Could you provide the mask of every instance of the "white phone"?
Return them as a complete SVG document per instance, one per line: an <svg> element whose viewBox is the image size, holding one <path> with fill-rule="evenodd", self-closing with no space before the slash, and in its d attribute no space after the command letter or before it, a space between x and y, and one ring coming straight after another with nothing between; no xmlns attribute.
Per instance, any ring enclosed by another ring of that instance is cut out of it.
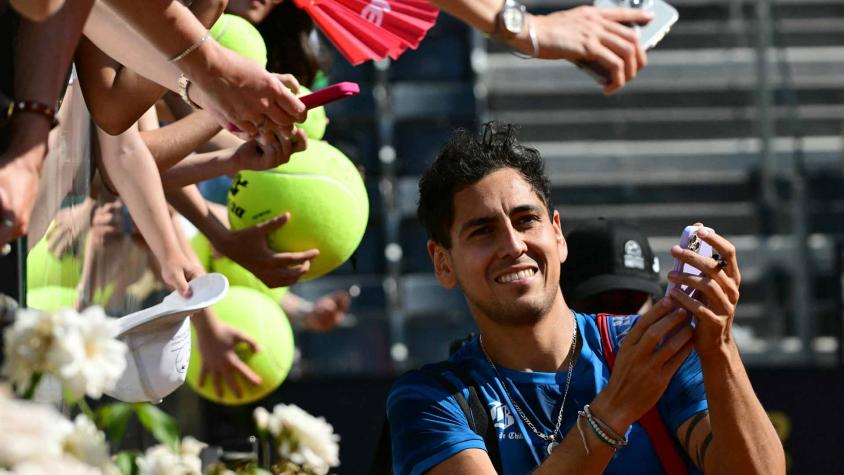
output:
<svg viewBox="0 0 844 475"><path fill-rule="evenodd" d="M681 235L679 245L681 248L693 251L704 257L712 257L712 249L711 245L699 237L696 233L702 229L705 229L711 233L714 232L711 228L700 226L687 226L683 231ZM676 272L680 272L693 275L700 275L701 271L692 265L684 263L675 258L673 269ZM694 297L695 290L685 285L680 285L680 290ZM666 291L666 297L670 294L671 290L677 286L673 283L669 281Z"/></svg>
<svg viewBox="0 0 844 475"><path fill-rule="evenodd" d="M644 25L630 25L637 33L641 47L646 51L656 46L659 42L670 30L673 25L679 18L679 13L675 8L663 0L595 0L593 5L598 8L622 8L641 9L653 13L654 17L650 22ZM575 63L596 79L600 84L606 84L610 79L605 67L596 61L582 61Z"/></svg>

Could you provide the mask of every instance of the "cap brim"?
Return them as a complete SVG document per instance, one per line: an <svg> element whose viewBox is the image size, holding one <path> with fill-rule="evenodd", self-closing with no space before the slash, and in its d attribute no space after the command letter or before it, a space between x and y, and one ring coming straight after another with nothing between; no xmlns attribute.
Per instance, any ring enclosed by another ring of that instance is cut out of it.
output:
<svg viewBox="0 0 844 475"><path fill-rule="evenodd" d="M566 297L570 299L579 300L587 298L606 291L619 289L641 291L649 294L656 298L661 298L663 291L658 282L632 276L623 276L607 274L592 277L569 291Z"/></svg>

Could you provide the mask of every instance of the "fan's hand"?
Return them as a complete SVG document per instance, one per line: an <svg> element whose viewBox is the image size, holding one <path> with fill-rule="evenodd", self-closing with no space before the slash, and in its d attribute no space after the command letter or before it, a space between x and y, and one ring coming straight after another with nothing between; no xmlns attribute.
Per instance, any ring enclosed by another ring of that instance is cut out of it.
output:
<svg viewBox="0 0 844 475"><path fill-rule="evenodd" d="M539 46L538 57L545 59L565 59L581 63L597 64L606 80L604 90L605 94L610 94L618 90L635 77L638 71L646 65L647 61L646 55L640 46L636 32L624 24L645 24L653 18L652 14L643 10L617 8L609 9L582 6L573 9L559 11L546 15L536 15L527 20L533 22ZM533 46L527 33L523 33L516 40L515 47L528 54L533 54Z"/></svg>
<svg viewBox="0 0 844 475"><path fill-rule="evenodd" d="M260 351L258 344L248 335L219 320L213 313L211 309L204 309L195 316L192 320L197 333L199 350L202 357L202 366L200 373L199 385L203 386L207 378L211 376L213 386L218 397L222 397L224 392L223 381L237 398L243 397L241 386L237 380L253 385L260 385L262 380L254 371L241 360L237 353L238 347L245 346L252 352Z"/></svg>
<svg viewBox="0 0 844 475"><path fill-rule="evenodd" d="M298 91L298 84L293 85L287 75L275 75L264 70L254 62L215 44L213 54L208 56L210 65L205 65L209 69L201 68L191 76L197 87L196 101L202 103L218 120L224 126L231 124L250 136L255 136L263 129L272 130L287 138L293 134L293 124L304 122L307 116L306 108L291 90ZM186 61L185 66L189 67L191 63ZM208 69L215 73L209 74Z"/></svg>

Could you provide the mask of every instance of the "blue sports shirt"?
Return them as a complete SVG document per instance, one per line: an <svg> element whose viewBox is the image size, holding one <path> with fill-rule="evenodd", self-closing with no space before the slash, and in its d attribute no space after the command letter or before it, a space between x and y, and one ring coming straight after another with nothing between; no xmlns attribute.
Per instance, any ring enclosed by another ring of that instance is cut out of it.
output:
<svg viewBox="0 0 844 475"><path fill-rule="evenodd" d="M406 374L395 383L388 398L387 411L392 437L393 471L396 475L422 474L461 451L469 448L486 449L482 436L473 432L462 410L449 391L429 375L417 371ZM450 361L465 370L478 384L481 399L490 412L490 417L498 433L503 474L524 475L533 470L547 458L546 444L524 424L486 360L475 338L451 357ZM571 385L565 405L561 432L565 434L574 429L578 410L591 401L608 382L609 370L604 360L599 332L594 315L575 314L582 346L573 371ZM499 371L512 396L537 429L548 435L556 425L557 414L568 374L564 371L558 373L522 372L499 367ZM708 409L699 358L693 351L674 376L658 404L658 408L670 433L674 435L680 425L696 413ZM655 451L642 427L635 423L628 431L629 444L616 453L604 473L609 474L664 474ZM637 320L638 316L610 317L610 336L616 347ZM468 391L457 376L445 371L445 376L468 398ZM689 473L700 473L690 465Z"/></svg>

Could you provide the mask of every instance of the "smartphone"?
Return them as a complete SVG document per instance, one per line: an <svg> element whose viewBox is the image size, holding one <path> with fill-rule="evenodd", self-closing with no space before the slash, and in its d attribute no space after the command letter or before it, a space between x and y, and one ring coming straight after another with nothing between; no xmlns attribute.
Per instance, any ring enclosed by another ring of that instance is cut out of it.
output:
<svg viewBox="0 0 844 475"><path fill-rule="evenodd" d="M358 84L353 82L340 82L316 91L304 96L298 97L309 110L329 103L341 99L352 96L359 93L360 89Z"/></svg>
<svg viewBox="0 0 844 475"><path fill-rule="evenodd" d="M340 82L303 96L299 97L308 110L348 97L358 94L360 92L360 88L358 84L353 82ZM239 128L232 123L228 123L226 129L230 132L242 132Z"/></svg>
<svg viewBox="0 0 844 475"><path fill-rule="evenodd" d="M648 23L644 25L628 25L637 32L641 47L646 51L654 47L669 31L671 27L679 18L679 13L675 8L663 0L595 0L593 5L597 8L626 8L646 10L654 14L654 18ZM603 85L609 82L609 73L603 65L596 61L580 61L576 64Z"/></svg>
<svg viewBox="0 0 844 475"><path fill-rule="evenodd" d="M697 235L698 231L705 229L711 233L714 232L711 228L700 226L687 226L683 231L680 238L679 245L682 249L687 249L705 257L712 257L712 248L710 244L706 242ZM700 275L701 271L689 264L682 262L675 258L673 270L676 272L680 272L693 275ZM693 297L696 290L685 285L680 285L680 290ZM677 285L669 281L666 291L666 298L670 293Z"/></svg>

